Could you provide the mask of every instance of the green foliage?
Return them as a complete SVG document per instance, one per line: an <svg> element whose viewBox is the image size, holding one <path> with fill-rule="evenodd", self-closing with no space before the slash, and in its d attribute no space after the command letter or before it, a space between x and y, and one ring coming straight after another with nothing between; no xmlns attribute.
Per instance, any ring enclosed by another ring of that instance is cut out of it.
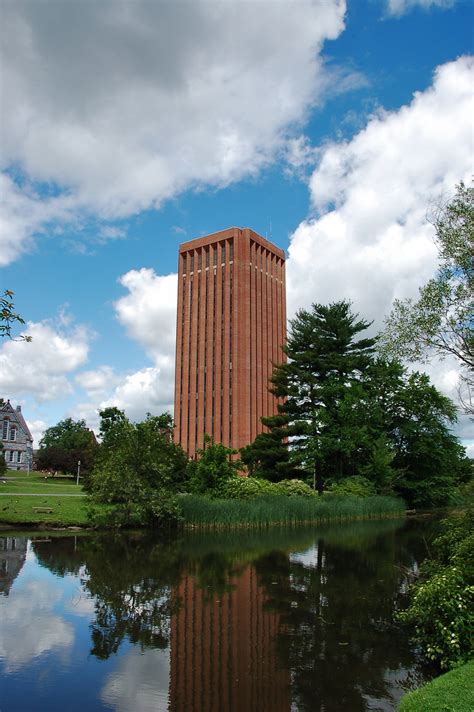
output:
<svg viewBox="0 0 474 712"><path fill-rule="evenodd" d="M133 424L118 409L107 409L102 412L101 432L103 439L97 464L91 479L91 503L104 503L112 505L105 518L116 526L127 526L140 525L161 526L175 524L179 515L175 494L185 480L184 470L185 456L181 449L172 442L172 417L168 414L154 416L148 415L145 421Z"/></svg>
<svg viewBox="0 0 474 712"><path fill-rule="evenodd" d="M272 377L272 391L275 396L284 399L279 411L288 418L288 425L282 433L283 438L290 437L294 462L313 476L320 495L324 491L324 480L330 478L340 479L344 474L344 462L351 459L358 446L357 423L345 417L349 411L345 401L372 357L376 340L369 338L358 338L359 334L367 329L370 324L351 313L349 302L341 301L329 305L313 304L311 311L300 310L292 321L285 350L289 359L288 363L277 366Z"/></svg>
<svg viewBox="0 0 474 712"><path fill-rule="evenodd" d="M263 419L269 431L259 436L253 444L242 451L242 457L253 473L278 481L291 466L307 481L313 481L320 494L329 481L335 488L349 478L362 477L372 485L359 491L402 495L410 506L429 507L445 505L453 499L460 483L469 481L471 474L464 450L449 428L456 420L456 406L430 383L428 376L417 372L409 374L400 362L375 357L375 340L359 336L370 325L351 313L348 302L339 302L326 307L315 303L310 312L300 311L292 322L286 350L290 362L276 367L272 380L272 393L282 399L277 417ZM341 492L351 492L355 483L352 479L347 489L343 486ZM280 459L282 470L278 470Z"/></svg>
<svg viewBox="0 0 474 712"><path fill-rule="evenodd" d="M410 605L406 611L399 613L400 620L414 627L416 639L426 657L439 665L441 669L448 669L468 660L474 655L474 512L470 511L463 516L455 515L445 520L442 534L433 543L435 558L425 563L422 568L420 579L410 589Z"/></svg>
<svg viewBox="0 0 474 712"><path fill-rule="evenodd" d="M262 423L268 430L257 435L254 442L240 450L241 460L247 468L250 475L266 479L273 482L277 482L283 479L298 477L299 471L290 458L287 436L287 431L289 419L284 411L286 406L280 405L278 415L262 418Z"/></svg>
<svg viewBox="0 0 474 712"><path fill-rule="evenodd" d="M81 463L81 476L87 478L94 466L98 450L97 442L92 431L88 429L84 420L75 421L71 418L67 418L46 430L39 444L39 449L36 456L37 469L58 471L70 474L76 474L79 460Z"/></svg>
<svg viewBox="0 0 474 712"><path fill-rule="evenodd" d="M328 493L344 496L369 497L375 495L375 488L373 482L362 476L354 476L333 484L328 487Z"/></svg>
<svg viewBox="0 0 474 712"><path fill-rule="evenodd" d="M0 296L0 337L5 337L12 338L12 329L14 325L22 325L26 323L20 315L16 313L14 304L12 300L14 292L10 290L5 290ZM32 337L27 335L22 335L15 340L31 342Z"/></svg>
<svg viewBox="0 0 474 712"><path fill-rule="evenodd" d="M409 693L403 697L398 708L398 712L471 712L474 708L474 660L431 680L420 688Z"/></svg>
<svg viewBox="0 0 474 712"><path fill-rule="evenodd" d="M315 491L304 482L298 479L289 479L285 480L281 480L273 486L275 490L278 494L283 494L290 497L299 497L314 498L316 495Z"/></svg>
<svg viewBox="0 0 474 712"><path fill-rule="evenodd" d="M398 361L389 361L379 358L372 361L361 378L361 394L352 411L352 416L362 422L359 455L359 461L356 465L358 473L373 481L378 492L385 493L392 489L404 498L410 506L423 507L441 506L448 503L455 492L458 483L469 480L470 474L469 464L464 451L458 440L450 431L450 427L456 420L456 409L453 403L431 384L427 375L416 372L410 374Z"/></svg>
<svg viewBox="0 0 474 712"><path fill-rule="evenodd" d="M410 299L395 301L393 309L386 321L383 337L383 348L389 354L412 361L429 360L434 354L442 358L453 354L463 368L463 390L460 394L462 403L468 413L472 411L471 389L473 385L474 351L474 339L472 329L472 312L473 272L472 254L474 245L474 189L461 183L457 187L455 196L446 205L439 208L433 219L440 262L437 275L419 290L419 298L416 302Z"/></svg>
<svg viewBox="0 0 474 712"><path fill-rule="evenodd" d="M272 495L257 497L249 500L229 499L212 499L208 497L196 495L186 495L179 498L184 526L209 528L260 527L264 528L275 525L290 526L306 523L312 523L402 516L405 508L404 503L396 498L384 497L361 498L357 497L293 497Z"/></svg>
<svg viewBox="0 0 474 712"><path fill-rule="evenodd" d="M74 421L71 417L59 422L45 431L40 441L39 446L40 449L55 447L62 448L67 450L74 449L79 449L88 447L95 439L90 430L88 429L84 420L80 420Z"/></svg>
<svg viewBox="0 0 474 712"><path fill-rule="evenodd" d="M266 480L254 477L242 477L237 475L233 475L224 480L220 484L212 493L213 498L248 500L258 497L276 494L275 485Z"/></svg>
<svg viewBox="0 0 474 712"><path fill-rule="evenodd" d="M236 451L219 443L215 443L207 434L204 439L204 448L197 451L197 461L189 461L187 471L190 491L199 494L210 493L217 490L230 478L236 475L241 467L241 462L232 459L232 456L236 454Z"/></svg>

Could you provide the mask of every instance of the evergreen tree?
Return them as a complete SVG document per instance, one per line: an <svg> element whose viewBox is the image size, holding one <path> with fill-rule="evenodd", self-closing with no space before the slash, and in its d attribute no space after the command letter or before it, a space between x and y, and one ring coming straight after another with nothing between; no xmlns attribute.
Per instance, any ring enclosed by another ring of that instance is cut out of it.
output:
<svg viewBox="0 0 474 712"><path fill-rule="evenodd" d="M291 460L289 451L287 434L289 422L289 418L285 411L285 404L280 404L278 408L279 412L275 416L262 418L262 422L269 430L258 434L254 442L240 450L241 459L248 469L249 475L277 482L286 479L300 478L301 472Z"/></svg>
<svg viewBox="0 0 474 712"><path fill-rule="evenodd" d="M372 359L376 339L367 337L357 338L371 325L351 312L350 304L344 300L329 305L313 304L310 311L300 310L290 324L290 331L285 349L289 362L276 367L272 379L272 391L275 396L284 399L288 423L282 434L291 439L292 455L295 463L313 475L315 488L322 494L325 480L343 478L346 464L358 447L358 439L354 421L347 421L347 403L351 396L351 389L357 386L362 374Z"/></svg>

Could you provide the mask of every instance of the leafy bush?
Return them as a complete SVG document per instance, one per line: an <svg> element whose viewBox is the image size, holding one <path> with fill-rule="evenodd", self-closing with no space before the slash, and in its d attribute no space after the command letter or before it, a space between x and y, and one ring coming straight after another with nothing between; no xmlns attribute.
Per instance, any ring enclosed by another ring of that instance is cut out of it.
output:
<svg viewBox="0 0 474 712"><path fill-rule="evenodd" d="M296 496L305 497L314 497L318 495L312 488L301 480L295 479L283 480L275 484L274 487L278 494L283 494L292 497Z"/></svg>
<svg viewBox="0 0 474 712"><path fill-rule="evenodd" d="M234 477L241 466L241 462L231 459L236 451L219 443L215 443L209 436L205 435L204 440L204 448L197 451L197 461L188 461L187 470L190 491L195 494L205 494L211 496L215 496L216 491L230 478Z"/></svg>
<svg viewBox="0 0 474 712"><path fill-rule="evenodd" d="M415 627L415 639L420 645L426 657L436 663L443 669L448 669L466 661L474 655L474 510L461 517L454 515L444 521L443 532L433 543L436 558L428 561L422 567L420 580L409 589L410 603L407 610L398 614L400 620Z"/></svg>
<svg viewBox="0 0 474 712"><path fill-rule="evenodd" d="M349 496L347 495L362 497L368 497L376 494L374 484L366 478L362 476L355 476L344 479L340 482L334 483L328 488L328 492L342 496Z"/></svg>
<svg viewBox="0 0 474 712"><path fill-rule="evenodd" d="M210 493L213 498L249 500L259 497L280 493L272 483L266 480L253 477L243 477L235 475L221 482L219 486Z"/></svg>

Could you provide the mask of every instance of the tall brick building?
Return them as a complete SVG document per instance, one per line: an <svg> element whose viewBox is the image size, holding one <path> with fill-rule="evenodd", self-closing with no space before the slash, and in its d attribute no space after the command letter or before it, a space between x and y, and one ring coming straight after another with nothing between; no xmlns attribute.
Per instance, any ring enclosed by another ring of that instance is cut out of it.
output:
<svg viewBox="0 0 474 712"><path fill-rule="evenodd" d="M277 400L267 391L273 363L281 363L284 359L282 348L286 335L285 257L283 251L250 229L231 228L182 244L179 249L175 392L175 439L191 457L202 447L205 433L222 443L237 449L250 443L262 429L260 418L276 413Z"/></svg>

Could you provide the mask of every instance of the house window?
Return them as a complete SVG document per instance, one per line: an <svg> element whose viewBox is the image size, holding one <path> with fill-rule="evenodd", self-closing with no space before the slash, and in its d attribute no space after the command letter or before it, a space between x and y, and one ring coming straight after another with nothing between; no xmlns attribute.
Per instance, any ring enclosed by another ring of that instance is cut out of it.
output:
<svg viewBox="0 0 474 712"><path fill-rule="evenodd" d="M15 427L11 427L10 430L10 440L12 441L16 441L17 435L17 430Z"/></svg>
<svg viewBox="0 0 474 712"><path fill-rule="evenodd" d="M9 423L8 419L6 419L3 421L3 425L2 436L4 440L7 440L8 438Z"/></svg>
<svg viewBox="0 0 474 712"><path fill-rule="evenodd" d="M21 451L17 451L17 462L20 463L22 462L22 453Z"/></svg>

